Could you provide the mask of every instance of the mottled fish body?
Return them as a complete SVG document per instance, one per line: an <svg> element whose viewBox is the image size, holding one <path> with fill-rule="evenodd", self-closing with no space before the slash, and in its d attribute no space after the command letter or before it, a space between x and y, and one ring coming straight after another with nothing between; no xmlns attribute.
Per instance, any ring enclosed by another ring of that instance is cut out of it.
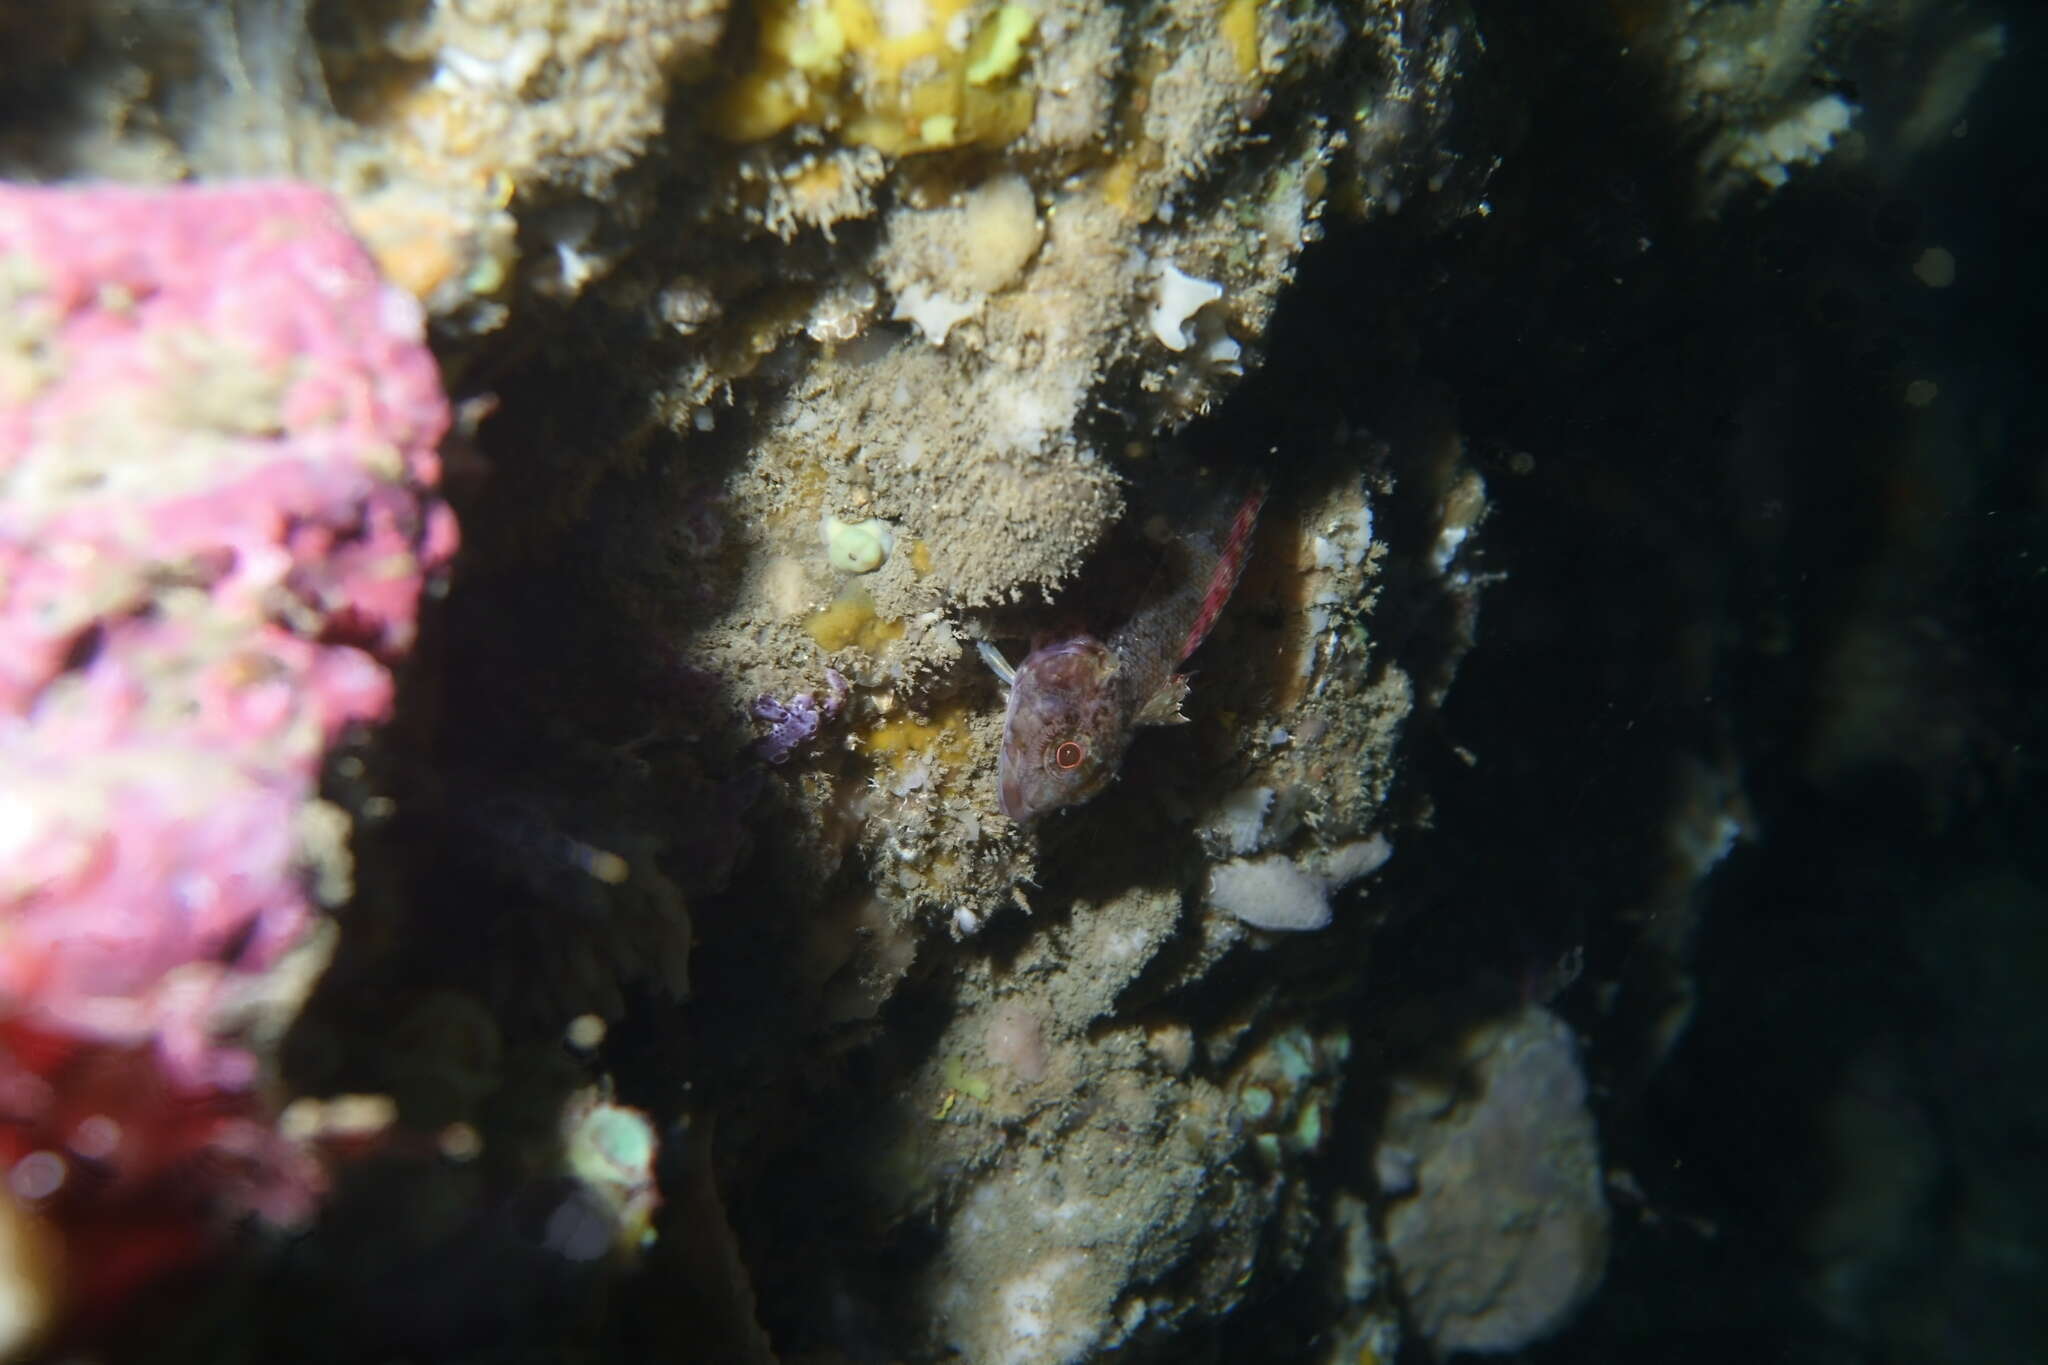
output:
<svg viewBox="0 0 2048 1365"><path fill-rule="evenodd" d="M1105 643L1085 633L1038 645L1013 672L998 767L999 801L1004 814L1021 823L1094 797L1113 779L1139 726L1181 723L1180 703L1188 687L1178 668L1208 635L1242 575L1264 493L1262 488L1243 500L1220 543L1182 542L1192 561L1173 590L1143 606Z"/></svg>

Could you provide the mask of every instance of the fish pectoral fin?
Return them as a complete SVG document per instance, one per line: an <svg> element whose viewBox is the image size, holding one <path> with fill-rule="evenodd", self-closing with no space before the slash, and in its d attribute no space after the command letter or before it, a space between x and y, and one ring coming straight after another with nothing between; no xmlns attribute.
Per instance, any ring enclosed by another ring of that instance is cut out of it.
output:
<svg viewBox="0 0 2048 1365"><path fill-rule="evenodd" d="M1148 699L1135 718L1137 725L1170 725L1187 723L1188 719L1181 711L1181 705L1187 694L1189 685L1186 676L1176 675Z"/></svg>
<svg viewBox="0 0 2048 1365"><path fill-rule="evenodd" d="M987 641L976 641L977 650L984 663L997 677L1000 683L1006 688L1015 684L1015 670L998 647Z"/></svg>

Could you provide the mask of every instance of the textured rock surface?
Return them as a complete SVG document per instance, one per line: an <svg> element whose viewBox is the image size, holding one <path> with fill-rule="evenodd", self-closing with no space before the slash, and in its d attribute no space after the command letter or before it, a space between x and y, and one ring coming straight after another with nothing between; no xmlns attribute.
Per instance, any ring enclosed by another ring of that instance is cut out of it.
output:
<svg viewBox="0 0 2048 1365"><path fill-rule="evenodd" d="M1398 1078L1375 1162L1384 1192L1392 1197L1385 1224L1385 1243L1420 1332L1440 1353L1513 1351L1555 1331L1594 1293L1605 1267L1608 1223L1595 1130L1574 1041L1566 1024L1544 1009L1531 1009L1517 1017L1476 1027L1460 1047L1452 1074L1439 1078Z"/></svg>

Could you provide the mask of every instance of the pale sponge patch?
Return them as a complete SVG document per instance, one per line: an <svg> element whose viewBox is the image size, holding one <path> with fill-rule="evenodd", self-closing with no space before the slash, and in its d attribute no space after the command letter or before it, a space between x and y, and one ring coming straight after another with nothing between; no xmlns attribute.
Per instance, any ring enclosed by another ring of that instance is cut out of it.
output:
<svg viewBox="0 0 2048 1365"><path fill-rule="evenodd" d="M1315 861L1315 871L1331 889L1338 889L1361 877L1378 870L1392 856L1392 846L1383 834L1375 833L1366 838L1348 842L1330 850Z"/></svg>
<svg viewBox="0 0 2048 1365"><path fill-rule="evenodd" d="M997 1006L985 1029L984 1047L991 1060L1008 1070L1019 1081L1035 1084L1044 1078L1050 1062L1045 1035L1045 1016L1041 1008L1021 999L1011 999Z"/></svg>
<svg viewBox="0 0 2048 1365"><path fill-rule="evenodd" d="M1033 193L1027 182L1017 175L998 176L967 194L957 212L963 240L956 278L959 287L981 293L994 293L1015 283L1041 244L1043 231Z"/></svg>
<svg viewBox="0 0 2048 1365"><path fill-rule="evenodd" d="M1383 836L1376 834L1366 839L1353 841L1301 863L1280 853L1254 859L1236 858L1211 869L1207 894L1207 904L1255 927L1275 931L1309 931L1323 928L1331 921L1330 893L1378 868L1391 856L1392 848Z"/></svg>
<svg viewBox="0 0 2048 1365"><path fill-rule="evenodd" d="M1237 855L1251 853L1258 848L1264 835L1266 818L1273 805L1275 793L1271 787L1249 786L1234 791L1222 799L1203 826L1203 833L1224 851Z"/></svg>
<svg viewBox="0 0 2048 1365"><path fill-rule="evenodd" d="M1208 891L1208 903L1255 927L1283 931L1306 931L1324 928L1332 919L1325 884L1309 875L1286 856L1276 854L1254 859L1235 859L1212 869Z"/></svg>
<svg viewBox="0 0 2048 1365"><path fill-rule="evenodd" d="M963 195L957 204L928 211L896 214L879 265L884 280L896 297L894 317L914 321L933 344L941 344L955 324L979 313L988 297L1016 285L1043 241L1044 230L1033 191L1021 176L997 176Z"/></svg>
<svg viewBox="0 0 2048 1365"><path fill-rule="evenodd" d="M1084 1357L1094 1346L1098 1334L1089 1319L1066 1311L1062 1294L1063 1285L1086 1270L1086 1257L1077 1251L1063 1251L1048 1255L1027 1272L999 1286L999 1297L1009 1338L1008 1348L1000 1358L1004 1365L1067 1365Z"/></svg>

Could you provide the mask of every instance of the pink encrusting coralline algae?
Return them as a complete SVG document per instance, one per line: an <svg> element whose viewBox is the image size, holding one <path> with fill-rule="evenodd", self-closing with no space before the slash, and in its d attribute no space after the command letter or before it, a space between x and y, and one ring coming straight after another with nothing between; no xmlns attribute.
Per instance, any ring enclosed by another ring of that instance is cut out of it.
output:
<svg viewBox="0 0 2048 1365"><path fill-rule="evenodd" d="M222 1029L227 997L246 997L316 923L308 868L344 866L333 813L316 800L322 756L349 730L387 717L393 700L389 668L413 643L421 591L455 551L453 514L433 496L448 408L415 301L384 282L325 193L292 183L155 189L0 187L0 1026L156 1057L168 1095L237 1096L254 1085L258 1062ZM7 1054L0 1071L36 1072L28 1058Z"/></svg>

